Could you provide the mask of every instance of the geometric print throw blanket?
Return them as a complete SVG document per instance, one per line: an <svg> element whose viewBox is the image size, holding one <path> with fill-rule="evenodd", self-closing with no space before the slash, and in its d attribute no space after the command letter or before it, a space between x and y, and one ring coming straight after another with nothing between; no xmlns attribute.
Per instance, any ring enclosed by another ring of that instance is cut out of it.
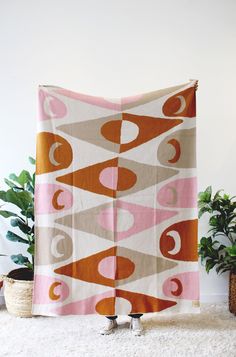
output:
<svg viewBox="0 0 236 357"><path fill-rule="evenodd" d="M35 232L36 236L33 302L32 312L36 315L98 314L103 315L160 312L165 314L200 312L199 295L199 273L197 247L198 239L196 147L196 82L191 79L188 83L139 95L117 98L101 97L79 93L61 87L44 85L39 85L39 118L37 126L36 179L35 198Z"/></svg>

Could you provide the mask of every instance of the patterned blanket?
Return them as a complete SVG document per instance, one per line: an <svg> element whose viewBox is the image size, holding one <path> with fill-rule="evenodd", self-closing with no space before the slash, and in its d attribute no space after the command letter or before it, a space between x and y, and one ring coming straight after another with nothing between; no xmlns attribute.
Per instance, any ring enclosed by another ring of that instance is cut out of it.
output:
<svg viewBox="0 0 236 357"><path fill-rule="evenodd" d="M37 140L35 210L36 214L36 238L35 279L33 297L33 314L47 315L92 314L106 315L157 312L171 313L182 312L200 312L199 301L199 279L197 245L197 226L196 129L196 80L186 84L129 97L105 98L78 93L56 86L39 86L39 114Z"/></svg>

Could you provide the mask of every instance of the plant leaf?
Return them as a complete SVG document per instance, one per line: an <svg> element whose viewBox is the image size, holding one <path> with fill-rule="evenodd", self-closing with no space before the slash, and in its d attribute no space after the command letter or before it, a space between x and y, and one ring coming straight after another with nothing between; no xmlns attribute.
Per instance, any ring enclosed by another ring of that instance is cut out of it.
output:
<svg viewBox="0 0 236 357"><path fill-rule="evenodd" d="M236 257L236 245L229 247L225 248L225 249L231 257Z"/></svg>
<svg viewBox="0 0 236 357"><path fill-rule="evenodd" d="M22 191L16 192L11 189L6 192L6 198L7 202L13 203L24 211L28 209L29 205L33 205L33 201L32 197L30 193L26 191Z"/></svg>
<svg viewBox="0 0 236 357"><path fill-rule="evenodd" d="M211 259L207 259L206 264L206 270L208 274L210 270L214 267L216 263Z"/></svg>
<svg viewBox="0 0 236 357"><path fill-rule="evenodd" d="M4 177L4 181L10 188L14 188L17 187L15 183L5 178Z"/></svg>
<svg viewBox="0 0 236 357"><path fill-rule="evenodd" d="M19 255L11 255L11 258L14 263L20 265L27 265L25 264L30 263L29 259L21 254L17 254Z"/></svg>
<svg viewBox="0 0 236 357"><path fill-rule="evenodd" d="M10 179L16 182L19 182L17 181L18 179L18 178L16 174L12 173L9 175L9 177Z"/></svg>
<svg viewBox="0 0 236 357"><path fill-rule="evenodd" d="M7 202L6 195L6 191L1 190L0 193L0 199L4 201L5 202Z"/></svg>
<svg viewBox="0 0 236 357"><path fill-rule="evenodd" d="M31 181L32 180L31 176L29 172L25 170L22 170L18 178L18 181L21 186L24 186L26 183Z"/></svg>
<svg viewBox="0 0 236 357"><path fill-rule="evenodd" d="M13 227L18 227L22 232L26 234L30 232L31 231L31 227L19 218L18 217L10 220L12 221L10 222Z"/></svg>
<svg viewBox="0 0 236 357"><path fill-rule="evenodd" d="M200 208L198 215L198 218L201 218L202 215L207 212L211 212L211 209L207 207L203 206L204 207Z"/></svg>
<svg viewBox="0 0 236 357"><path fill-rule="evenodd" d="M25 239L24 239L16 234L10 231L7 231L6 238L11 241L14 242L19 242L23 243L28 244L28 241Z"/></svg>
<svg viewBox="0 0 236 357"><path fill-rule="evenodd" d="M17 216L18 215L14 213L6 210L0 210L0 215L4 217L4 218L8 218L13 216Z"/></svg>
<svg viewBox="0 0 236 357"><path fill-rule="evenodd" d="M36 161L33 157L29 156L28 158L30 163L33 164L37 163L36 162Z"/></svg>
<svg viewBox="0 0 236 357"><path fill-rule="evenodd" d="M31 244L27 250L28 253L32 255L34 255L35 249L35 245L33 244Z"/></svg>
<svg viewBox="0 0 236 357"><path fill-rule="evenodd" d="M28 183L27 181L26 186L27 191L32 192L30 193L34 194L34 188L29 181Z"/></svg>
<svg viewBox="0 0 236 357"><path fill-rule="evenodd" d="M223 191L223 189L219 189L221 190L218 190L215 194L213 198L213 200L215 200L221 197L220 194L221 191Z"/></svg>

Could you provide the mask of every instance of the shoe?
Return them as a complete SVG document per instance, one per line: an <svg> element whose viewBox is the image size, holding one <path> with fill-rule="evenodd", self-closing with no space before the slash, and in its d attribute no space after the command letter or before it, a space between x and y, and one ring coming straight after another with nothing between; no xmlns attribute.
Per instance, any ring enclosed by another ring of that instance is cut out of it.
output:
<svg viewBox="0 0 236 357"><path fill-rule="evenodd" d="M142 324L140 318L133 318L132 316L130 324L130 328L135 336L141 336L143 332L143 329Z"/></svg>
<svg viewBox="0 0 236 357"><path fill-rule="evenodd" d="M108 335L114 332L114 329L118 327L118 325L116 319L112 320L108 319L106 326L104 326L104 327L100 332L101 335Z"/></svg>

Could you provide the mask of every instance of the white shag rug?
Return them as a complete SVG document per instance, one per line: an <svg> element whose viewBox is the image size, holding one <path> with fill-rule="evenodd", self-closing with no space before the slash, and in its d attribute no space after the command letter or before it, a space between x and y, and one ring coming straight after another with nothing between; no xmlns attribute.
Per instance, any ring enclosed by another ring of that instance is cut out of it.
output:
<svg viewBox="0 0 236 357"><path fill-rule="evenodd" d="M199 357L209 356L220 357L236 357L236 317L228 311L227 303L213 304L201 304L201 314L188 314L165 316L161 316L157 314L146 314L142 319L146 334L140 337L134 337L128 327L129 317L123 316L118 318L119 327L113 335L101 336L98 332L104 324L104 317L95 315L79 316L45 317L21 318L9 315L4 307L0 307L0 356L49 357L82 357L89 356L116 357L160 357Z"/></svg>

